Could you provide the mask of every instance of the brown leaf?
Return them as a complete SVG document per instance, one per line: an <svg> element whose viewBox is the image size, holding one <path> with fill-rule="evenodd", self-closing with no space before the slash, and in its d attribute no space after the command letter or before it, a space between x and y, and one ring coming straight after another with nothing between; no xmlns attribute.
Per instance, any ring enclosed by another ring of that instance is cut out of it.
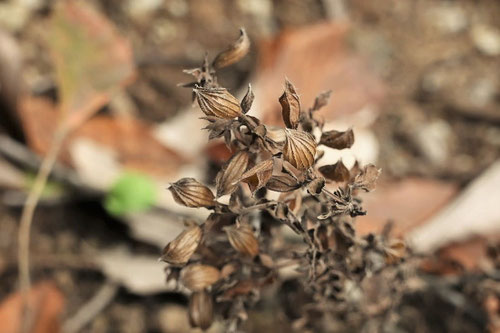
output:
<svg viewBox="0 0 500 333"><path fill-rule="evenodd" d="M291 176L287 174L283 174L283 175L272 176L269 180L266 185L266 188L273 191L282 192L288 192L293 191L301 187L301 185L296 179Z"/></svg>
<svg viewBox="0 0 500 333"><path fill-rule="evenodd" d="M343 164L342 160L339 160L338 162L332 165L327 165L323 166L318 169L323 176L328 179L331 180L338 182L344 182L349 181L350 177L350 173L346 166Z"/></svg>
<svg viewBox="0 0 500 333"><path fill-rule="evenodd" d="M238 227L234 226L230 226L223 228L226 232L229 241L232 247L237 251L245 255L252 257L256 256L259 252L259 245L257 240L254 235L252 228L249 225L243 224Z"/></svg>
<svg viewBox="0 0 500 333"><path fill-rule="evenodd" d="M355 177L354 184L356 188L360 188L368 192L374 190L376 185L376 181L382 171L373 164L369 164L363 168L360 174Z"/></svg>
<svg viewBox="0 0 500 333"><path fill-rule="evenodd" d="M313 136L311 134L301 131L290 129L286 129L285 132L286 138L285 145L283 151L283 158L299 170L303 170L307 169L313 165L316 152L316 143Z"/></svg>
<svg viewBox="0 0 500 333"><path fill-rule="evenodd" d="M210 189L200 183L193 178L182 178L182 179L174 183L168 188L172 194L176 202L184 206L197 208L202 207L211 207L215 205L215 198L213 194Z"/></svg>
<svg viewBox="0 0 500 333"><path fill-rule="evenodd" d="M163 253L161 259L164 261L173 265L181 265L187 263L193 254L196 250L200 242L202 235L202 229L198 226L194 226L189 229L184 231L180 234L164 248Z"/></svg>
<svg viewBox="0 0 500 333"><path fill-rule="evenodd" d="M197 264L192 264L182 269L181 274L181 279L184 286L192 291L200 291L210 286L216 282L220 279L220 271L215 267L209 265Z"/></svg>
<svg viewBox="0 0 500 333"><path fill-rule="evenodd" d="M57 333L61 331L61 327L60 319L64 311L64 297L52 282L41 282L34 286L29 291L29 298L33 307L33 326L29 333ZM23 305L21 294L17 292L4 299L0 305L0 332L5 333L16 333L21 332L22 323Z"/></svg>
<svg viewBox="0 0 500 333"><path fill-rule="evenodd" d="M237 188L237 184L235 184L241 177L245 171L247 167L249 158L249 153L246 151L240 151L231 158L226 167L221 170L218 174L216 179L217 189L217 198L223 195L230 194Z"/></svg>
<svg viewBox="0 0 500 333"><path fill-rule="evenodd" d="M240 36L237 41L230 45L228 49L218 54L214 60L212 64L215 69L219 69L233 64L237 62L243 58L248 52L250 47L250 41L246 32L244 28L240 28Z"/></svg>
<svg viewBox="0 0 500 333"><path fill-rule="evenodd" d="M243 99L241 103L241 107L244 114L246 114L251 108L255 96L252 90L251 85L250 83L248 86L247 92Z"/></svg>
<svg viewBox="0 0 500 333"><path fill-rule="evenodd" d="M312 108L313 111L317 111L328 104L329 99L332 92L330 89L329 91L323 92L318 95L315 99L314 104Z"/></svg>
<svg viewBox="0 0 500 333"><path fill-rule="evenodd" d="M211 116L219 118L228 119L234 118L242 114L242 110L239 101L224 88L206 88L198 87L193 90L200 108L207 116Z"/></svg>
<svg viewBox="0 0 500 333"><path fill-rule="evenodd" d="M60 98L60 110L67 126L71 128L77 127L108 102L112 93L122 85L130 82L135 70L132 51L128 41L121 37L111 22L94 9L86 2L65 1L58 4L52 18L51 36L48 40L53 57Z"/></svg>
<svg viewBox="0 0 500 333"><path fill-rule="evenodd" d="M354 134L351 128L348 130L343 132L334 130L330 131L323 132L320 140L320 144L322 144L331 148L342 150L343 149L349 148L353 145L354 141Z"/></svg>
<svg viewBox="0 0 500 333"><path fill-rule="evenodd" d="M296 129L298 125L300 117L300 101L295 89L291 82L287 79L285 82L285 90L279 99L282 109L282 115L284 123L287 127L292 129Z"/></svg>
<svg viewBox="0 0 500 333"><path fill-rule="evenodd" d="M254 192L266 185L272 175L273 167L274 163L272 158L261 162L254 166L254 167L247 171L242 175L240 180L248 184L252 192Z"/></svg>
<svg viewBox="0 0 500 333"><path fill-rule="evenodd" d="M213 319L213 303L212 296L208 292L204 291L195 292L190 296L189 305L189 321L192 326L201 328L202 330L206 330L212 325Z"/></svg>

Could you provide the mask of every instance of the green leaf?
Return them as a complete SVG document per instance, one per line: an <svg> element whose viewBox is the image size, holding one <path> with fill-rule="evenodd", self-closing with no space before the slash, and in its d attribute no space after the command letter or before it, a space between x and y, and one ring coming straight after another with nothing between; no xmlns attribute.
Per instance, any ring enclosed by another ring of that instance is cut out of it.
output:
<svg viewBox="0 0 500 333"><path fill-rule="evenodd" d="M112 187L105 199L104 204L105 209L112 215L119 216L129 213L137 212L146 210L154 204L156 197L155 184L147 175L135 172L128 172L123 174Z"/></svg>

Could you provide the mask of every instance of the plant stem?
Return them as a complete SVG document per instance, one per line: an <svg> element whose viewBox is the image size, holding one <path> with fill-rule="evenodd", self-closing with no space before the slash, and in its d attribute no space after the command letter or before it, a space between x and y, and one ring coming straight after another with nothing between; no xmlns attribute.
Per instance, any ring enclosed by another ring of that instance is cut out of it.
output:
<svg viewBox="0 0 500 333"><path fill-rule="evenodd" d="M30 247L30 232L33 219L33 215L47 181L49 175L55 163L67 132L63 129L60 129L55 132L53 141L48 152L43 161L38 172L32 187L28 195L22 212L18 234L18 270L19 286L22 298L23 310L22 332L29 332L32 325L32 311L29 297L29 291L31 287L29 245Z"/></svg>

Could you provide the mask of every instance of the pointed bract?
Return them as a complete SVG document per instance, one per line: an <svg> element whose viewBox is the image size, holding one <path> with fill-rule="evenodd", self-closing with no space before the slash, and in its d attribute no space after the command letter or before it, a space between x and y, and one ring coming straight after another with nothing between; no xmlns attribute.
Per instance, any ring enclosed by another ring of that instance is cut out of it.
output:
<svg viewBox="0 0 500 333"><path fill-rule="evenodd" d="M297 93L294 86L292 85L290 81L286 80L285 83L285 90L279 99L282 109L282 115L285 126L292 129L296 129L298 125L300 117L300 101Z"/></svg>
<svg viewBox="0 0 500 333"><path fill-rule="evenodd" d="M245 29L241 28L239 38L226 50L218 54L214 60L212 65L215 69L219 69L233 64L237 62L243 58L248 52L250 47L250 41L246 32Z"/></svg>

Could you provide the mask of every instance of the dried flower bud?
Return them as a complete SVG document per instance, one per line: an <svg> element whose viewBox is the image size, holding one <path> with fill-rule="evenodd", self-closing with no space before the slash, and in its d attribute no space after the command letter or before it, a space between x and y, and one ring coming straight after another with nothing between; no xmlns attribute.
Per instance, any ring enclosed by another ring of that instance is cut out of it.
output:
<svg viewBox="0 0 500 333"><path fill-rule="evenodd" d="M235 184L241 177L245 171L248 164L249 156L248 152L244 151L240 151L231 158L226 167L221 170L218 174L216 179L217 197L219 197L223 195L230 194L237 188L237 184Z"/></svg>
<svg viewBox="0 0 500 333"><path fill-rule="evenodd" d="M354 141L354 134L352 128L344 132L334 130L325 132L323 132L319 143L325 145L331 148L342 150L343 149L349 148L353 145Z"/></svg>
<svg viewBox="0 0 500 333"><path fill-rule="evenodd" d="M268 181L272 175L273 167L274 163L272 159L271 159L260 162L252 168L244 173L241 177L241 181L248 183L251 191L254 192L266 185Z"/></svg>
<svg viewBox="0 0 500 333"><path fill-rule="evenodd" d="M338 162L332 165L326 165L319 168L318 169L323 176L330 180L332 180L338 182L344 182L349 180L350 178L350 173L346 166L343 164L342 160L339 160Z"/></svg>
<svg viewBox="0 0 500 333"><path fill-rule="evenodd" d="M316 143L313 136L306 132L290 129L285 129L286 138L285 145L283 151L283 158L299 170L303 170L307 169L313 165L316 151Z"/></svg>
<svg viewBox="0 0 500 333"><path fill-rule="evenodd" d="M355 177L354 181L354 185L356 188L360 188L368 192L374 190L376 185L376 181L380 174L381 170L374 165L370 164L365 166L361 172Z"/></svg>
<svg viewBox="0 0 500 333"><path fill-rule="evenodd" d="M285 83L285 90L279 100L282 107L282 117L287 128L296 129L298 125L300 117L300 102L294 86L292 85L290 81L286 80Z"/></svg>
<svg viewBox="0 0 500 333"><path fill-rule="evenodd" d="M244 114L245 114L250 110L253 103L253 101L255 97L251 87L251 84L249 84L248 87L247 92L243 99L241 103L241 107Z"/></svg>
<svg viewBox="0 0 500 333"><path fill-rule="evenodd" d="M180 204L188 207L192 207L196 208L201 207L211 207L215 205L215 199L213 194L210 189L200 183L193 178L183 178L178 181L174 183L168 188L172 194L175 201Z"/></svg>
<svg viewBox="0 0 500 333"><path fill-rule="evenodd" d="M210 286L219 280L220 276L220 271L215 267L207 265L199 264L195 264L185 267L181 272L181 280L185 287L193 291L200 291Z"/></svg>
<svg viewBox="0 0 500 333"><path fill-rule="evenodd" d="M287 174L283 174L283 175L272 176L269 180L266 185L266 189L279 192L288 192L293 191L301 187L301 185L296 179L291 176Z"/></svg>
<svg viewBox="0 0 500 333"><path fill-rule="evenodd" d="M199 226L195 226L186 230L181 233L172 241L164 248L163 253L161 259L166 262L173 265L181 265L187 263L188 261L196 250L200 242L202 235L202 231Z"/></svg>
<svg viewBox="0 0 500 333"><path fill-rule="evenodd" d="M228 49L222 52L217 55L213 62L213 68L218 69L223 68L235 63L242 59L248 52L250 47L250 41L246 33L245 29L241 28L240 31L240 36L237 41L230 45Z"/></svg>
<svg viewBox="0 0 500 333"><path fill-rule="evenodd" d="M224 228L227 234L229 241L233 248L239 252L252 257L256 256L259 252L259 246L258 242L253 233L252 228L248 225L243 224L238 227L234 226L229 226Z"/></svg>
<svg viewBox="0 0 500 333"><path fill-rule="evenodd" d="M198 87L193 90L200 108L207 116L211 116L219 118L229 119L234 118L242 114L242 110L239 101L224 88L206 88Z"/></svg>
<svg viewBox="0 0 500 333"><path fill-rule="evenodd" d="M200 328L203 330L207 330L211 325L213 321L213 301L211 296L206 291L194 292L190 297L189 304L189 321L191 326Z"/></svg>

